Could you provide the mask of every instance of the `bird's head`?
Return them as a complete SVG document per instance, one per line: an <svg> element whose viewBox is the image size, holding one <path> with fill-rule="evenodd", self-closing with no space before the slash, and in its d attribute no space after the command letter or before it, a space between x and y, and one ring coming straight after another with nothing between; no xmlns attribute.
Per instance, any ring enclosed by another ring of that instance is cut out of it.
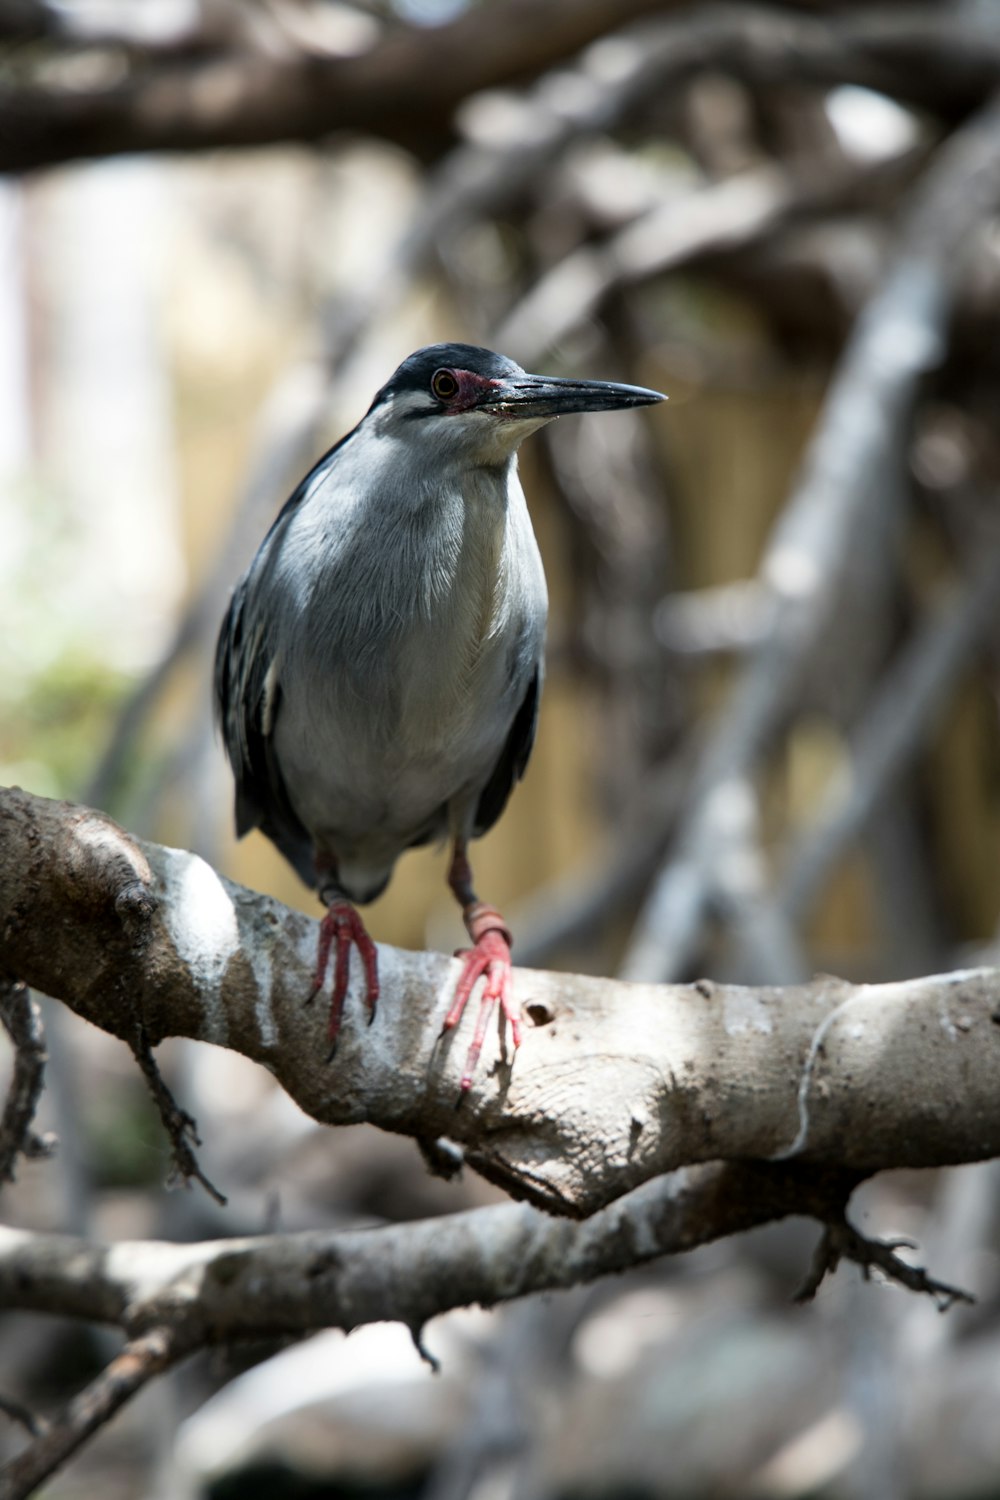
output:
<svg viewBox="0 0 1000 1500"><path fill-rule="evenodd" d="M560 415L633 407L662 401L665 397L654 390L612 382L570 379L528 374L516 362L486 349L464 344L446 343L424 347L408 357L377 394L365 420L379 432L434 454L438 463L448 458L470 464L498 464L508 459L527 435Z"/></svg>

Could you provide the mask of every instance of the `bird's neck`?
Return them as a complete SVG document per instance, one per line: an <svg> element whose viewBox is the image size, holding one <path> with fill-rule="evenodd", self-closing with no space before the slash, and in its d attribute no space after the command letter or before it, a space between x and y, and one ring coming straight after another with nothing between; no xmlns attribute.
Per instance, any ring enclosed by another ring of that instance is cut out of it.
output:
<svg viewBox="0 0 1000 1500"><path fill-rule="evenodd" d="M411 555L419 559L418 610L427 621L449 614L472 641L488 636L495 623L503 592L511 500L521 496L512 460L501 466L470 466L439 477L436 483L426 486L406 525L412 537Z"/></svg>

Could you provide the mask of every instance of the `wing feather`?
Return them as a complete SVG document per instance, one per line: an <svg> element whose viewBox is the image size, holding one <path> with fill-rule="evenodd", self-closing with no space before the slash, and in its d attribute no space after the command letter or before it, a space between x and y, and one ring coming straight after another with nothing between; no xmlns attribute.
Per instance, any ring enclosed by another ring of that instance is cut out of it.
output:
<svg viewBox="0 0 1000 1500"><path fill-rule="evenodd" d="M502 814L514 786L524 774L536 736L541 687L542 668L540 662L536 667L512 725L500 756L479 798L473 828L473 837L480 837L491 828Z"/></svg>
<svg viewBox="0 0 1000 1500"><path fill-rule="evenodd" d="M273 749L273 734L281 704L280 661L262 623L250 623L247 605L252 592L254 566L237 584L220 630L215 656L214 689L216 715L235 780L235 823L239 838L258 826L277 846L309 886L317 883L311 840L291 804Z"/></svg>

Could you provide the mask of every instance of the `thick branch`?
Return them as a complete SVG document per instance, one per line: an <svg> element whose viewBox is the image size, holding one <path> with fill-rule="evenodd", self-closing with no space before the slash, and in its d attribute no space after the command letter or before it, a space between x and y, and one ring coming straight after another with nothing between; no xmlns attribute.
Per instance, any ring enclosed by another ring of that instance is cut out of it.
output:
<svg viewBox="0 0 1000 1500"><path fill-rule="evenodd" d="M439 148L451 135L453 110L470 93L532 76L571 55L612 28L662 8L665 0L494 0L488 7L473 7L445 26L391 28L366 53L334 58L301 51L272 52L249 49L202 58L173 60L138 70L121 83L92 92L45 83L0 88L0 171L22 171L63 161L135 151L191 151L226 146L249 147L289 140L315 141L337 130L358 130L399 142L413 149Z"/></svg>
<svg viewBox="0 0 1000 1500"><path fill-rule="evenodd" d="M1000 1060L1000 971L978 970L884 986L852 986L826 976L798 988L754 990L722 985L655 986L520 970L517 979L527 1036L512 1066L508 1044L491 1035L471 1095L456 1109L466 1036L439 1037L458 965L440 955L380 949L383 998L373 1026L361 1024L362 1005L352 998L337 1058L327 1065L323 1007L304 1008L315 953L316 923L228 882L191 854L133 840L102 814L8 790L0 796L0 967L59 998L95 1024L128 1040L140 1011L151 1041L178 1034L230 1047L265 1065L310 1115L329 1125L367 1121L423 1140L446 1136L461 1142L472 1165L513 1194L577 1217L593 1212L644 1181L683 1165L717 1159L792 1157L850 1172L970 1161L1000 1153L1000 1117L994 1085Z"/></svg>
<svg viewBox="0 0 1000 1500"><path fill-rule="evenodd" d="M342 57L251 48L188 58L150 60L118 84L90 90L49 83L4 86L0 91L0 171L24 171L65 161L120 153L256 146L289 140L316 141L337 130L364 131L418 150L437 149L450 135L456 105L478 91L532 77L635 18L673 8L677 0L493 0L489 6L474 6L446 26L394 28L361 55ZM697 71L716 67L765 87L790 77L819 84L856 83L878 88L956 119L978 106L1000 79L1000 38L991 20L971 7L961 15L927 3L879 8L827 18L756 7L714 6L667 21L631 42L651 95L677 85Z"/></svg>

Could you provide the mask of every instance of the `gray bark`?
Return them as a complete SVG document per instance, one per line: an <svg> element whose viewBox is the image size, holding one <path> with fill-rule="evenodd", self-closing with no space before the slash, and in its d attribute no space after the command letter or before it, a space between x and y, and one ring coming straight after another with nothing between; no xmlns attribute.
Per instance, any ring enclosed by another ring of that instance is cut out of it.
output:
<svg viewBox="0 0 1000 1500"><path fill-rule="evenodd" d="M196 856L133 839L102 813L9 790L0 795L0 972L44 990L108 1032L130 1040L140 1018L152 1042L177 1034L230 1047L263 1064L309 1115L330 1126L364 1121L426 1141L445 1136L463 1145L467 1162L506 1190L552 1212L583 1218L658 1175L695 1163L752 1158L865 1174L882 1168L932 1166L1000 1155L996 1078L1000 1062L1000 970L978 969L884 985L851 985L827 975L787 990L700 983L661 986L529 971L516 974L526 1036L514 1059L508 1039L492 1029L471 1092L456 1109L470 1016L445 1040L439 1031L459 965L441 955L379 948L383 998L372 1026L353 986L337 1056L327 1063L325 1005L304 1006L315 956L317 923L225 880Z"/></svg>

